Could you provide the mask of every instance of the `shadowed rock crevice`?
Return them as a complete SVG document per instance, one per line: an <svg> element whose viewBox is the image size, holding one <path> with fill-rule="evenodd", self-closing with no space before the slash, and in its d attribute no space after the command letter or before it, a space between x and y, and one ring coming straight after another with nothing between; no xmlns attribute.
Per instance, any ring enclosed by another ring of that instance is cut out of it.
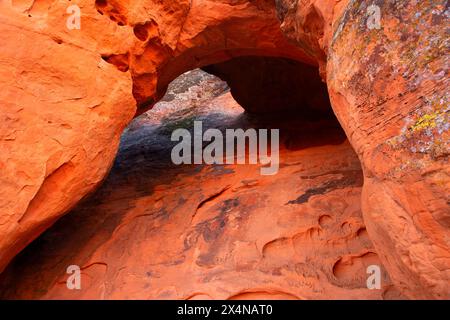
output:
<svg viewBox="0 0 450 320"><path fill-rule="evenodd" d="M317 67L284 58L247 56L232 59L222 63L204 67L203 70L215 75L228 83L234 98L246 111L254 113L261 113L293 111L312 116L331 115L332 111L326 87L319 75Z"/></svg>
<svg viewBox="0 0 450 320"><path fill-rule="evenodd" d="M319 187L308 189L304 194L300 195L297 199L289 201L287 204L301 204L307 202L314 195L322 195L327 193L333 190L344 188L350 186L355 186L362 187L363 183L363 177L361 171L338 171L330 174L342 176L339 178L334 180L328 181ZM323 175L327 175L327 173Z"/></svg>

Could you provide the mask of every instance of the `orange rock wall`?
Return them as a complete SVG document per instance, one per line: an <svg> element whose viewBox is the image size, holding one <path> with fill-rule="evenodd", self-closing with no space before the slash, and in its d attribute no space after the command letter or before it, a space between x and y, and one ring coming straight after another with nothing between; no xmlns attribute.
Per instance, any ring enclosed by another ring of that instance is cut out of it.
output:
<svg viewBox="0 0 450 320"><path fill-rule="evenodd" d="M95 189L107 173L115 154L120 134L133 115L148 110L164 93L169 82L187 70L227 60L231 57L250 54L286 57L319 66L322 77L326 80L333 108L362 164L365 179L362 207L369 234L395 284L411 298L448 298L450 282L448 128L448 56L445 52L448 47L448 10L444 1L374 1L381 9L381 29L367 29L367 1L286 0L272 1L221 0L213 1L93 1L81 0L77 2L82 11L81 30L68 30L65 25L67 1L24 1L5 0L0 3L0 80L1 90L0 201L0 271L24 247L89 192Z"/></svg>
<svg viewBox="0 0 450 320"><path fill-rule="evenodd" d="M139 113L146 110L162 97L168 84L179 75L195 67L226 60L233 56L253 53L289 57L311 62L302 51L289 44L279 29L274 7L265 2L207 1L189 7L189 1L129 1L76 1L81 10L81 30L69 30L66 26L68 1L1 1L0 6L0 34L2 46L0 53L1 74L0 113L2 118L0 154L1 179L0 222L0 272L14 256L90 191L94 190L106 175L114 158L121 132L135 114L137 103Z"/></svg>
<svg viewBox="0 0 450 320"><path fill-rule="evenodd" d="M449 85L448 38L449 25L448 21L449 9L445 1L304 1L293 2L286 0L279 3L278 10L283 20L282 29L286 35L302 47L308 46L324 53L317 56L323 75L326 79L333 109L358 155L363 166L365 178L362 201L364 217L371 237L394 281L405 293L414 298L450 298L450 209L449 202L450 186L448 158L449 152L449 98L447 89ZM380 11L380 28L368 28L368 21L372 15L369 5L377 5Z"/></svg>

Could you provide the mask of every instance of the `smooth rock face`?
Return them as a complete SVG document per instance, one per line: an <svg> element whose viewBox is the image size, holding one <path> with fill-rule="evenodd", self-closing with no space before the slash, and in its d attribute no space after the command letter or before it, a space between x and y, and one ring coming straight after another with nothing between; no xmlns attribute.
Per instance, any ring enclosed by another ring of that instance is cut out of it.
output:
<svg viewBox="0 0 450 320"><path fill-rule="evenodd" d="M445 1L374 1L381 13L381 29L368 29L368 2L360 0L305 0L243 1L224 0L193 2L186 0L151 1L77 0L82 12L81 30L68 30L64 21L68 18L66 1L19 1L5 0L0 3L0 84L2 88L0 95L2 124L0 130L0 272L15 255L98 185L108 172L115 154L120 134L135 113L145 112L163 97L169 83L184 71L226 61L233 57L248 55L283 57L318 66L321 76L327 83L333 109L359 158L364 172L362 207L368 233L396 286L411 298L449 298L450 270L448 127L448 9Z"/></svg>
<svg viewBox="0 0 450 320"><path fill-rule="evenodd" d="M312 121L295 115L258 117L243 114L242 109L232 98L224 83L198 70L182 76L172 84L167 96L152 110L133 121L123 136L119 153L111 174L98 192L62 219L20 255L0 278L0 298L91 299L375 299L401 298L382 266L382 290L368 290L366 284L368 266L381 264L365 229L360 208L362 173L357 157L346 140L336 120L326 119ZM274 176L261 176L257 165L195 166L175 166L170 162L171 128L183 126L191 128L194 120L202 120L205 128L255 128L272 126L280 128L282 146L280 172ZM81 290L68 290L66 286L66 267L72 264L80 265L82 271Z"/></svg>

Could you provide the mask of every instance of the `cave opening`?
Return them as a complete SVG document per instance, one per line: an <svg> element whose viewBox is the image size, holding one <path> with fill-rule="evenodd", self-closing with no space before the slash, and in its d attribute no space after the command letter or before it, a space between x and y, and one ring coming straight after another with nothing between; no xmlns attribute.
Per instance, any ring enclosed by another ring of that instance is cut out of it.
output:
<svg viewBox="0 0 450 320"><path fill-rule="evenodd" d="M244 56L186 72L171 82L164 97L153 109L135 118L123 133L120 148L113 167L103 185L19 254L0 277L0 297L17 298L120 298L123 291L131 299L192 299L203 298L225 299L315 298L352 297L355 289L366 288L366 266L379 262L365 228L360 209L362 173L359 161L331 109L326 87L320 79L317 68L284 58L252 56ZM171 151L176 143L170 138L174 130L184 128L194 133L194 121L201 121L205 130L213 128L224 132L228 129L280 129L279 173L266 177L260 174L259 165L237 164L209 165L175 165L171 158ZM67 290L65 283L67 265L79 265L85 277L84 290ZM365 290L358 293L373 298L381 293ZM44 280L39 282L33 280L37 274ZM320 289L311 290L308 281Z"/></svg>

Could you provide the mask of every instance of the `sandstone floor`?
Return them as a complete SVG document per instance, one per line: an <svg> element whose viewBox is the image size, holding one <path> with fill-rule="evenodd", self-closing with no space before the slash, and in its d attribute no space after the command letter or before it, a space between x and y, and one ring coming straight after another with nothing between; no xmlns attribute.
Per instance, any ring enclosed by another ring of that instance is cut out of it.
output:
<svg viewBox="0 0 450 320"><path fill-rule="evenodd" d="M0 277L0 299L252 299L397 299L402 297L392 284L369 238L362 218L360 205L363 176L359 161L336 120L331 118L321 119L289 114L254 116L245 113L232 97L225 83L196 69L175 81L164 99L152 110L134 120L122 136L120 149L113 168L103 185L22 252ZM206 128L281 128L280 170L276 176L261 176L259 165L172 165L170 151L174 143L169 140L173 129L191 125L194 120L202 120ZM66 267L73 263L82 268L82 290L68 290L66 286ZM382 267L382 290L368 290L366 267L374 264Z"/></svg>

